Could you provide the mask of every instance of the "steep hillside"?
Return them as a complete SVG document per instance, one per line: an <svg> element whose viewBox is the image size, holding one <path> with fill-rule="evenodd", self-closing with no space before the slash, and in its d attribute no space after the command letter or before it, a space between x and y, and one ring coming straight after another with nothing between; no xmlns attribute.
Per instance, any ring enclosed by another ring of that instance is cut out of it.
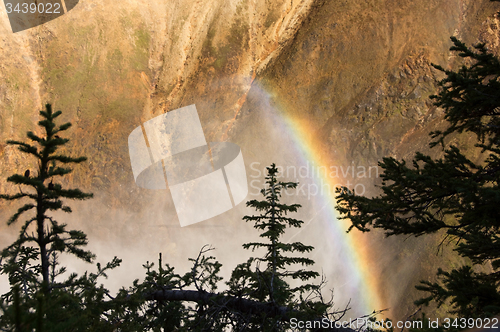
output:
<svg viewBox="0 0 500 332"><path fill-rule="evenodd" d="M299 139L316 151L322 165L344 167L372 167L384 156L410 157L416 150L427 151L428 131L443 125L442 112L430 103L428 96L435 92L438 74L429 63L451 67L457 64L449 51L449 37L454 34L467 42L485 41L495 50L499 49L498 5L485 0L414 1L398 0L286 0L211 0L207 1L143 0L110 1L80 0L79 4L66 15L39 27L13 34L4 10L0 17L0 141L23 138L26 131L34 129L42 105L47 102L62 110L64 120L73 122L71 154L88 156L89 161L76 169L68 182L95 193L97 197L92 204L77 205L71 222L88 232L94 250L105 258L119 253L125 260L124 270L138 277L137 266L160 251L167 252L176 263L192 255L206 242L219 247L218 256L228 269L244 255L238 244L246 241L248 227L239 220L248 211L242 206L212 220L180 229L169 191L149 191L135 186L128 155L127 136L141 123L167 111L195 103L208 141L229 141L240 144L250 179L262 179L255 171L274 161L282 165L302 165L307 159L297 149ZM402 317L411 309L412 289L416 275L426 277L435 267L406 263L419 261L433 250L431 243L410 243L421 250L395 253L376 235L363 238L363 245L371 250L373 287L379 289L380 305L394 307L392 315ZM324 209L317 199L300 197L304 210L302 216L312 221L300 236L313 241L320 252L316 258L320 266L332 265L332 257L344 260L323 230L333 217L315 217ZM0 177L4 179L13 172L20 172L35 166L10 147L0 142ZM339 183L360 183L370 195L378 177L359 178L347 175L333 180ZM348 277L336 277L339 267L324 267L328 279L342 284ZM121 272L114 277L121 282L129 282L127 273ZM293 133L293 124L301 123L303 129L300 135ZM16 191L2 180L0 191ZM2 216L13 208L2 203ZM9 236L3 233L0 244L5 246ZM347 300L354 292L339 298ZM464 147L470 143L462 138Z"/></svg>

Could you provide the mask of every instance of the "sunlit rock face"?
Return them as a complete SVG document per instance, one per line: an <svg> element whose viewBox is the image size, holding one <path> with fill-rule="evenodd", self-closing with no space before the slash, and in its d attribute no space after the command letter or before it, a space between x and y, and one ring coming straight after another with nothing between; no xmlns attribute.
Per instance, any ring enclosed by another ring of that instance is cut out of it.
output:
<svg viewBox="0 0 500 332"><path fill-rule="evenodd" d="M76 204L71 218L60 216L63 220L90 233L90 246L103 260L118 254L126 261L114 277L117 284L124 284L141 275L140 264L153 259L158 252L165 252L176 265L195 255L202 245L210 243L218 248L217 255L228 271L248 255L239 244L254 238L254 231L240 219L244 214L251 213L243 204L222 215L192 226L180 228L169 191L140 189L134 184L126 138L137 126L167 111L195 103L207 141L227 141L236 143L241 147L250 181L256 186L262 184L263 169L273 161L283 166L303 167L313 157L304 152L301 142L316 155L315 161L327 166L366 167L375 165L383 156L410 157L417 150L427 151L428 131L443 125L442 111L434 107L427 97L436 92L436 80L441 77L429 64L434 63L451 68L458 61L449 51L451 34L469 43L485 41L495 50L499 47L497 5L488 1L458 0L395 1L245 0L241 1L141 0L109 1L81 0L70 12L46 24L18 33L12 33L6 12L0 13L0 141L23 138L27 130L37 130L38 112L46 101L63 111L62 120L74 124L67 134L72 140L67 152L88 157L88 162L77 167L67 183L95 193L95 201ZM434 275L437 265L422 262L434 250L429 243L382 242L377 235L358 238L360 247L369 248L369 268L362 273L377 295L376 305L393 308L389 314L399 318L412 310L411 302L418 296L411 292L416 280ZM315 260L331 282L339 308L351 297L354 314L362 314L366 306L356 304L356 298L364 295L353 285L348 288L349 272L342 266L350 259L325 228L336 222L333 215L324 214L324 205L320 199L303 194L296 198L304 207L301 217L309 223L297 237L318 247ZM2 178L36 165L2 142L0 148L0 170ZM362 184L368 194L373 194L377 176L354 178L347 172L331 181L342 184L349 182ZM417 246L420 250L393 250L392 246ZM0 186L1 191L17 190L2 180ZM0 236L2 247L9 241L9 231ZM3 216L14 206L3 205ZM256 191L250 187L249 198L256 198ZM430 259L438 265L439 257Z"/></svg>

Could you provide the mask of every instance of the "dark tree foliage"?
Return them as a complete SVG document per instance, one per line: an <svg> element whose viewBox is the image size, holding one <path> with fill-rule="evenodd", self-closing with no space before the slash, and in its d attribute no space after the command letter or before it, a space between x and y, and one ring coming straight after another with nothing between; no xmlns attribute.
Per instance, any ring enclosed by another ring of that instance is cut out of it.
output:
<svg viewBox="0 0 500 332"><path fill-rule="evenodd" d="M18 186L20 192L11 195L1 194L0 198L11 201L24 200L26 201L8 221L9 225L16 223L22 216L28 216L22 226L17 240L1 252L0 265L0 273L8 276L11 290L0 298L0 329L4 331L70 331L87 330L86 327L94 327L96 331L100 321L99 313L92 311L104 297L107 291L101 286L97 287L97 278L105 275L106 270L118 266L120 260L116 259L103 268L97 263L98 273L87 273L80 277L73 273L64 281L58 281L67 269L59 266L58 257L60 253L68 253L88 262L93 261L94 255L83 248L87 243L87 237L82 231L66 229L66 224L59 223L51 213L59 210L70 213L72 209L63 203L63 199L84 200L93 196L76 189L67 189L57 180L73 171L67 166L85 161L85 157L75 158L58 153L58 149L67 143L69 139L58 137L72 125L68 123L57 126L55 120L62 112L52 112L51 105L47 104L46 110L40 112L42 119L38 123L43 133L41 137L29 131L27 136L31 143L16 141L6 142L17 147L20 151L34 158L38 166L36 170L27 170L21 174L14 174L6 180Z"/></svg>
<svg viewBox="0 0 500 332"><path fill-rule="evenodd" d="M321 292L324 280L317 284L306 283L320 274L304 269L292 270L293 266L311 266L315 262L303 256L314 248L298 242L290 243L281 242L281 238L288 227L300 227L303 222L288 216L301 208L298 204L287 205L280 202L281 192L288 188L293 188L298 184L277 181L277 169L274 164L267 168L266 187L261 192L264 197L262 201L254 200L248 201L246 205L254 208L261 214L243 217L245 221L254 222L254 226L267 241L243 244L244 248L251 249L265 248L264 257L252 257L235 268L227 284L228 290L217 291L217 283L223 279L217 275L222 265L212 256L205 256L212 248L203 247L196 259L191 259L194 268L182 276L175 273L173 268L168 265L162 267L161 256L157 272L152 269L153 264L146 263L147 277L143 283L135 282L133 287L122 290L116 300L124 302L128 307L117 314L115 320L121 322L123 331L129 331L129 322L138 322L155 331L288 331L290 326L290 319L294 318L318 322L324 318L334 322L342 318L348 308L336 312L332 310L333 302L324 300ZM289 282L296 280L298 285L292 287ZM135 306L130 306L132 298L135 302Z"/></svg>
<svg viewBox="0 0 500 332"><path fill-rule="evenodd" d="M296 212L300 205L296 204L289 205L280 203L281 190L296 188L297 183L291 182L278 182L276 178L278 171L273 163L268 169L266 180L267 188L262 189L261 193L265 199L261 201L255 200L248 201L246 205L262 213L258 215L246 216L242 219L248 222L254 222L254 228L262 232L259 237L267 239L267 243L260 242L243 244L244 249L264 248L267 252L264 258L252 258L240 267L246 266L241 272L239 268L236 269L232 282L243 279L253 287L254 298L260 301L267 301L280 305L287 303L295 292L302 292L314 289L314 285L306 284L290 289L284 278L298 279L304 281L318 277L319 273L301 269L297 271L289 271L290 266L297 264L304 266L312 266L315 262L307 257L283 256L287 252L291 253L296 252L302 254L307 253L315 249L311 246L307 246L299 242L289 243L280 243L280 238L284 233L287 227L301 227L303 221L286 216L290 213ZM254 263L265 264L263 271L252 272L247 267ZM259 289L255 294L255 288Z"/></svg>
<svg viewBox="0 0 500 332"><path fill-rule="evenodd" d="M27 197L30 201L24 204L8 221L8 225L14 223L24 214L32 211L36 212L23 224L18 240L2 252L2 258L8 258L10 262L14 262L19 249L29 243L35 243L39 252L41 273L43 278L44 293L48 293L50 289L49 269L50 265L49 261L50 255L62 252L68 252L86 261L91 261L94 256L81 248L88 243L84 232L72 230L67 232L65 224L60 224L46 213L49 211L58 211L71 212L71 208L63 204L61 198L82 200L92 197L92 194L86 194L77 189L63 189L61 185L53 183L53 179L70 173L72 169L64 167L56 167L56 163L63 164L80 163L86 160L86 157L74 158L56 153L59 147L65 144L70 140L54 137L60 132L67 130L72 124L66 123L57 127L54 121L61 113L60 111L53 113L50 105L46 105L46 111L39 112L43 119L37 124L44 129L44 137L39 137L32 132L28 132L27 137L35 144L30 144L18 141L7 141L7 144L18 146L19 150L34 157L38 165L38 172L26 170L23 175L15 174L9 177L7 181L20 186L27 187L29 191L24 193L21 188L19 193L12 195L0 195L0 198L7 200L19 200ZM36 234L29 234L28 231L32 226L36 226Z"/></svg>
<svg viewBox="0 0 500 332"><path fill-rule="evenodd" d="M344 187L338 191L338 210L344 219L350 220L352 224L349 230L353 228L366 232L373 228L382 228L388 236L401 234L419 236L444 231L447 238L456 240L457 245L454 249L460 256L470 259L474 266L463 266L450 272L439 270L437 276L439 281L435 283L424 281L416 288L430 294L415 303L421 305L434 301L439 305L449 302L452 306L452 312L464 317L478 317L500 313L500 238L499 233L500 217L500 62L482 43L469 50L462 42L452 37L454 45L451 49L471 63L461 67L458 71L446 70L439 66L433 66L447 75L439 82L440 93L432 97L436 105L444 109L449 126L444 132L432 132L431 147L442 146L445 155L438 160L417 152L411 165L393 158L385 158L379 164L383 169L381 195L371 198L359 196ZM470 159L455 146L446 143L444 139L453 133L473 133L477 138L476 146L486 157L483 163L476 163ZM481 265L491 268L490 274L474 268Z"/></svg>
<svg viewBox="0 0 500 332"><path fill-rule="evenodd" d="M299 242L285 243L280 239L288 227L300 227L303 222L289 216L301 207L297 204L286 205L280 202L281 192L288 188L293 188L298 184L277 181L277 169L274 164L267 168L266 187L261 191L265 199L248 201L247 205L256 209L260 214L243 217L247 221L253 222L264 241L244 244L245 249L265 249L264 257L253 257L235 268L224 290L219 291L221 263L208 254L213 248L204 246L196 258L190 259L193 267L183 275L174 272L174 268L163 262L160 254L157 270L149 261L144 266L147 275L141 283L136 279L130 287L121 289L114 297L97 280L106 276L107 271L118 266L121 261L116 258L104 266L96 263L97 271L65 276L66 268L59 264L59 254L68 253L91 263L95 256L84 248L88 241L84 232L65 229L67 225L56 222L51 212L60 210L71 213L70 208L63 203L63 199L86 199L92 196L77 189L64 189L59 178L70 173L71 168L58 166L83 162L85 158L74 158L58 153L58 149L70 140L57 136L70 127L69 123L57 127L54 120L62 113L54 112L48 104L45 111L40 112L43 119L38 123L45 132L41 138L30 132L27 137L34 143L8 141L23 152L34 157L39 167L35 170L26 170L23 175L15 174L7 179L18 186L20 193L0 196L7 200L28 200L9 220L10 225L23 216L27 216L16 241L1 252L0 272L9 277L10 291L0 297L0 331L121 331L287 331L292 318L320 323L323 318L333 322L342 319L348 308L334 312L332 301L325 301L322 294L323 280L317 284L307 283L320 274L303 268L315 263L304 255L314 249Z"/></svg>
<svg viewBox="0 0 500 332"><path fill-rule="evenodd" d="M313 291L320 292L319 286L307 283L291 288L286 279L306 282L319 276L317 272L301 269L294 271L290 268L295 265L310 266L315 262L303 255L313 250L312 246L305 245L300 242L284 243L279 240L284 233L287 227L301 228L303 221L289 217L289 213L295 213L301 206L297 204L288 205L279 202L283 190L296 188L297 182L282 182L277 180L278 170L274 164L267 168L266 184L267 188L261 190L264 200L252 200L247 202L247 206L254 208L260 215L245 216L243 220L254 223L254 228L260 231L260 237L266 239L266 242L255 242L243 244L244 249L253 249L264 248L266 252L265 256L261 258L251 258L245 263L239 265L233 272L229 284L234 294L246 293L252 299L278 306L289 306L304 293ZM308 302L301 298L301 309L321 309L326 311L327 306L321 306L319 302ZM297 253L301 256L286 256L285 253ZM318 318L324 313L316 312Z"/></svg>

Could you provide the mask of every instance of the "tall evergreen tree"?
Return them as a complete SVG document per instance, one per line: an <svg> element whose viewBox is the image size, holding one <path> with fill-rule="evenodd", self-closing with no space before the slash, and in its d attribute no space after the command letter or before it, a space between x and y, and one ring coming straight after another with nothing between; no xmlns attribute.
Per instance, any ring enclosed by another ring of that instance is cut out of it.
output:
<svg viewBox="0 0 500 332"><path fill-rule="evenodd" d="M451 37L454 44L451 50L457 52L459 56L468 60L471 64L462 66L458 71L446 70L439 66L433 66L447 75L440 83L439 95L431 96L435 101L435 105L443 108L449 125L445 131L432 132L431 147L442 146L445 156L437 160L418 152L410 166L393 158L385 158L379 164L383 169L381 195L371 198L360 196L343 187L338 192L338 210L344 219L350 220L352 224L349 230L353 228L366 232L373 228L382 228L387 236L403 234L417 236L443 231L446 237L457 240L455 250L460 256L470 259L474 265L466 265L448 272L439 269L437 274L439 281L434 283L424 281L416 288L430 294L416 303L425 305L434 300L439 306L448 302L452 305L452 312L464 317L478 317L500 313L500 142L500 62L482 43L469 50L461 41ZM477 139L476 149L486 157L483 163L476 163L453 145L447 144L445 140L450 134L473 133ZM492 272L480 272L474 266L486 265Z"/></svg>
<svg viewBox="0 0 500 332"><path fill-rule="evenodd" d="M48 293L51 289L51 281L49 277L50 262L49 264L50 255L62 252L69 252L86 261L90 262L95 256L89 252L80 248L88 243L86 236L82 231L66 231L66 224L60 224L46 212L50 211L58 211L71 212L71 208L63 204L61 198L82 200L91 198L92 194L84 193L78 189L63 189L61 185L52 181L58 177L68 174L73 170L65 167L56 167L57 163L65 164L80 163L87 159L83 157L75 158L57 154L57 149L67 143L68 139L60 138L57 134L66 130L70 127L70 122L56 127L54 120L61 114L60 110L53 114L51 105L47 104L46 110L39 113L43 118L38 124L45 130L42 138L29 131L27 136L35 145L18 141L8 140L7 144L18 146L19 151L34 156L38 166L37 172L26 170L23 175L15 174L9 177L7 181L19 186L27 187L29 192L22 192L21 187L19 193L11 195L1 194L0 198L7 200L19 200L27 197L30 202L23 205L8 221L8 225L15 223L24 213L35 210L33 215L25 221L17 240L2 252L2 258L12 261L16 258L20 249L30 243L36 244L40 261L41 274L43 278L43 292ZM36 234L29 234L28 232L34 224L36 228Z"/></svg>
<svg viewBox="0 0 500 332"><path fill-rule="evenodd" d="M264 200L250 200L246 205L253 208L261 214L243 217L243 220L254 223L254 228L261 232L259 236L267 240L266 242L254 242L243 244L243 248L253 250L263 248L266 252L264 257L252 257L245 263L239 265L233 272L229 285L235 294L245 293L252 299L277 306L288 306L293 309L293 300L300 300L301 310L306 309L308 305L312 308L319 309L318 303L304 301L300 296L306 292L320 291L319 286L309 283L301 284L295 287L291 287L288 281L295 280L306 282L319 276L317 272L303 269L291 270L294 265L309 266L313 265L315 261L303 256L315 248L299 242L285 243L280 240L288 227L300 228L304 221L287 216L292 213L296 213L301 206L297 204L288 205L280 202L281 195L284 190L296 188L297 182L282 182L277 180L278 172L277 165L273 164L267 168L266 187L261 190ZM316 311L315 318L320 317L325 313ZM295 256L285 255L292 253L300 254ZM272 330L270 324L264 328ZM320 307L326 312L327 306Z"/></svg>
<svg viewBox="0 0 500 332"><path fill-rule="evenodd" d="M14 174L6 180L18 186L19 192L15 194L1 194L0 198L8 201L27 200L8 221L8 225L16 223L22 216L27 215L17 239L1 252L0 273L8 275L11 290L2 296L0 326L4 331L13 328L17 331L46 330L71 330L81 324L81 331L99 321L99 314L94 315L92 319L84 311L104 297L105 289L96 285L97 277L105 275L106 270L117 266L120 262L116 258L103 268L98 264L98 272L87 274L79 278L73 273L65 282L58 282L57 277L63 274L67 269L58 266L58 254L69 253L88 262L93 261L94 255L83 248L87 243L87 237L82 231L66 229L66 224L59 223L50 212L60 211L71 213L71 208L63 203L63 199L82 200L90 198L92 194L85 193L78 189L66 189L58 180L72 171L67 165L76 164L86 161L85 157L76 158L58 153L58 149L68 143L69 139L58 137L72 125L68 123L57 126L55 120L62 112L53 112L51 105L47 104L45 111L40 112L42 119L38 123L43 133L41 137L29 131L27 136L31 143L10 140L7 143L18 147L20 151L33 157L37 166L36 170L27 170L22 174ZM81 323L86 318L85 324Z"/></svg>

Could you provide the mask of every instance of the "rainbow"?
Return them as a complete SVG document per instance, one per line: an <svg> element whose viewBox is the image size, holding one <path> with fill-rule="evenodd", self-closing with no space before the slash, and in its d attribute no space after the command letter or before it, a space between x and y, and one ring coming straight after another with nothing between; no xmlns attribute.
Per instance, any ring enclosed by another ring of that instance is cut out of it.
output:
<svg viewBox="0 0 500 332"><path fill-rule="evenodd" d="M327 220L331 240L336 242L346 257L342 257L342 266L350 277L348 284L350 294L357 294L352 300L351 305L364 315L370 314L375 310L379 310L387 308L384 294L379 290L380 286L376 276L378 276L375 259L370 254L371 252L365 236L356 230L346 233L349 226L348 222L337 219L335 192L331 190L323 193L320 197L321 212ZM306 120L295 117L286 112L286 107L281 102L277 104L276 98L271 98L270 94L254 81L251 88L257 88L265 97L273 100L273 105L270 116L274 122L279 124L289 135L292 140L295 151L301 162L306 162L314 169L328 165L327 156L319 149L322 145L314 133L317 132ZM318 187L325 183L334 188L340 185L334 179L323 172L318 172L313 178Z"/></svg>

